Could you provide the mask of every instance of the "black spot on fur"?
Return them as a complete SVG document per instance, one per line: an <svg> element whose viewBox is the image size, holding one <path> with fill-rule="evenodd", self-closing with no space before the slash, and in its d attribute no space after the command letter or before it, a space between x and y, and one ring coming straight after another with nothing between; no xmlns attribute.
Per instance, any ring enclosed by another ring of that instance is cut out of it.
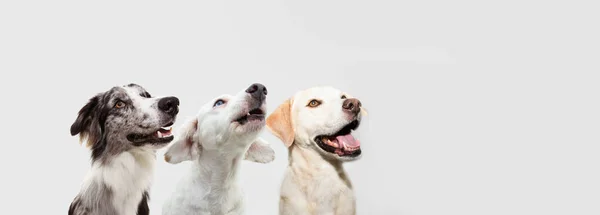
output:
<svg viewBox="0 0 600 215"><path fill-rule="evenodd" d="M74 215L76 209L80 203L80 201L76 199L70 204L68 212L68 215Z"/></svg>
<svg viewBox="0 0 600 215"><path fill-rule="evenodd" d="M112 115L116 117L123 117L126 115L121 112L117 110L112 109L114 110L111 112L111 116Z"/></svg>
<svg viewBox="0 0 600 215"><path fill-rule="evenodd" d="M91 152L92 161L96 161L105 150L107 144L105 128L105 123L109 114L116 114L113 112L111 113L112 108L106 105L111 96L112 93L116 92L117 87L106 92L99 94L90 99L88 103L83 107L81 109L77 118L71 127L71 133L73 136L78 134L83 138L87 138L87 143L86 145L91 147L92 153Z"/></svg>
<svg viewBox="0 0 600 215"><path fill-rule="evenodd" d="M103 140L104 132L104 122L106 119L106 111L104 107L104 99L107 93L102 93L97 95L90 99L88 103L81 108L78 114L77 118L71 127L71 135L75 135L79 134L80 138L87 138L87 142L86 145L96 149L102 148L101 144ZM101 152L96 152L95 154L101 154ZM98 157L93 156L93 160Z"/></svg>
<svg viewBox="0 0 600 215"><path fill-rule="evenodd" d="M137 215L148 215L150 214L149 209L148 203L149 197L149 195L147 191L144 191L142 198L142 199L139 204L138 207L137 211Z"/></svg>
<svg viewBox="0 0 600 215"><path fill-rule="evenodd" d="M78 117L72 125L70 129L71 135L73 136L83 132L89 127L92 122L94 116L94 112L98 109L97 108L99 101L103 94L99 94L90 99L88 103L82 107L78 113Z"/></svg>
<svg viewBox="0 0 600 215"><path fill-rule="evenodd" d="M91 154L92 161L95 161L99 159L106 149L107 144L106 140L107 139L103 136L101 140L97 143L92 146L91 151L92 151Z"/></svg>
<svg viewBox="0 0 600 215"><path fill-rule="evenodd" d="M72 202L69 207L68 214L69 215L85 215L89 214L90 210L91 209L87 208L81 204L81 201L78 195Z"/></svg>
<svg viewBox="0 0 600 215"><path fill-rule="evenodd" d="M131 84L126 85L126 87L141 87L141 86L134 83L129 83Z"/></svg>
<svg viewBox="0 0 600 215"><path fill-rule="evenodd" d="M149 93L144 91L144 92L141 93L140 96L146 98L151 98L151 95Z"/></svg>
<svg viewBox="0 0 600 215"><path fill-rule="evenodd" d="M152 97L151 94L148 93L144 88L139 85L134 83L129 83L131 84L126 85L126 87L133 87L137 88L141 91L139 95L142 97L146 98L150 98Z"/></svg>

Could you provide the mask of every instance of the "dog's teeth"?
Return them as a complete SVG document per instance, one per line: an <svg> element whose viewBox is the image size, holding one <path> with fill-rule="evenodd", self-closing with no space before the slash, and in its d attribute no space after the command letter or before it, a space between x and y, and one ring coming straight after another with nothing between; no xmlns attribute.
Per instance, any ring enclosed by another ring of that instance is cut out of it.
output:
<svg viewBox="0 0 600 215"><path fill-rule="evenodd" d="M340 146L337 142L329 140L329 139L324 140L326 141L327 145L334 146L332 147L339 148Z"/></svg>
<svg viewBox="0 0 600 215"><path fill-rule="evenodd" d="M157 131L157 136L160 138L162 138L162 133L159 131Z"/></svg>

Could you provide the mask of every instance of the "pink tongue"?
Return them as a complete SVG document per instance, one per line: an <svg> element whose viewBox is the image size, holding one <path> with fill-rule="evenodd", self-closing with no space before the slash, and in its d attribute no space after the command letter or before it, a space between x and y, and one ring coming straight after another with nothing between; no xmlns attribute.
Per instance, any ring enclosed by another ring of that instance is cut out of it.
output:
<svg viewBox="0 0 600 215"><path fill-rule="evenodd" d="M360 141L356 140L351 134L346 134L348 135L338 136L336 138L337 140L340 144L340 148L342 148L344 146L351 147L355 148L360 146Z"/></svg>

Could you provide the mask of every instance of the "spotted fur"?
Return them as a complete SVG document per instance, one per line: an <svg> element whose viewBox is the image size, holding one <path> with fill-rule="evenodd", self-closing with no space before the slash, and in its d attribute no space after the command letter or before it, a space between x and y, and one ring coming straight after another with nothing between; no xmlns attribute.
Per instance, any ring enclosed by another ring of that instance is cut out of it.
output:
<svg viewBox="0 0 600 215"><path fill-rule="evenodd" d="M71 135L79 135L80 139L91 149L91 169L81 185L80 191L73 200L68 211L68 215L149 215L148 201L156 157L155 152L172 141L173 136L154 136L163 127L173 123L178 112L178 99L174 97L165 97L157 98L153 97L141 86L134 84L114 87L107 91L94 96L80 110L77 117L70 130Z"/></svg>

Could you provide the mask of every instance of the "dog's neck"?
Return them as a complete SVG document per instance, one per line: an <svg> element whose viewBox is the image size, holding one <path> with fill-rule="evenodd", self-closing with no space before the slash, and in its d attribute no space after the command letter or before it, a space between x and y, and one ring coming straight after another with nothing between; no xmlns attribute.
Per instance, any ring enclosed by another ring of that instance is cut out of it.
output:
<svg viewBox="0 0 600 215"><path fill-rule="evenodd" d="M321 154L313 149L297 145L298 144L292 144L289 148L289 163L289 167L294 169L294 171L298 171L308 173L303 175L310 175L316 172L323 172L334 173L338 175L348 186L351 186L346 173L343 167L343 162L338 160L324 158Z"/></svg>
<svg viewBox="0 0 600 215"><path fill-rule="evenodd" d="M148 191L151 185L153 177L153 173L156 157L153 150L145 149L133 149L112 156L102 162L97 161L92 163L92 167L85 180L82 189L80 193L80 197L92 203L107 204L111 204L117 214L134 214L137 209L138 205L142 199L142 195Z"/></svg>
<svg viewBox="0 0 600 215"><path fill-rule="evenodd" d="M238 174L244 153L242 149L235 152L226 152L218 150L203 150L198 158L192 166L194 174L192 177L197 177L201 179L199 182L206 186L213 188L229 189L237 184Z"/></svg>

